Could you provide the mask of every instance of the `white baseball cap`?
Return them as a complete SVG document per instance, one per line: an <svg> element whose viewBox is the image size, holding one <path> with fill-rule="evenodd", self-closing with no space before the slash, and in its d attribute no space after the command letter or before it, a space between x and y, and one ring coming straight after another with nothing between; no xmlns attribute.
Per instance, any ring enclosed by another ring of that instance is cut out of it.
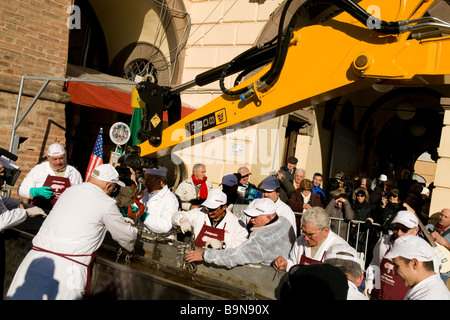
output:
<svg viewBox="0 0 450 320"><path fill-rule="evenodd" d="M387 180L387 176L385 174L381 174L379 178L380 181L382 181L386 182Z"/></svg>
<svg viewBox="0 0 450 320"><path fill-rule="evenodd" d="M396 213L396 215L392 222L392 224L398 223L401 224L410 229L416 227L418 227L418 219L416 215L412 212L407 210L402 210Z"/></svg>
<svg viewBox="0 0 450 320"><path fill-rule="evenodd" d="M227 196L224 192L219 189L213 189L208 191L208 194L206 199L201 205L209 209L217 209L219 206L224 205L227 203Z"/></svg>
<svg viewBox="0 0 450 320"><path fill-rule="evenodd" d="M418 236L412 235L405 235L400 237L395 240L392 249L384 257L391 260L399 256L403 257L410 260L414 258L420 261L435 261L435 255L433 250L430 244L429 244L423 239Z"/></svg>
<svg viewBox="0 0 450 320"><path fill-rule="evenodd" d="M275 213L276 213L277 208L275 204L271 199L267 198L259 198L252 201L251 205L244 210L244 213L248 216L252 217L256 217L262 215L269 215Z"/></svg>
<svg viewBox="0 0 450 320"><path fill-rule="evenodd" d="M115 168L112 165L108 164L103 164L98 166L92 171L91 176L92 177L99 180L112 183L115 183L122 187L126 186L125 185L122 181L119 180L119 175Z"/></svg>
<svg viewBox="0 0 450 320"><path fill-rule="evenodd" d="M348 245L342 244L335 244L337 245L332 245L326 252L324 258L324 262L329 259L334 259L332 258L347 260L355 262L363 269L363 267L361 265L361 261L359 258L356 250Z"/></svg>
<svg viewBox="0 0 450 320"><path fill-rule="evenodd" d="M50 156L54 157L64 155L65 153L65 149L61 145L57 143L54 143L49 146L47 151L47 155Z"/></svg>

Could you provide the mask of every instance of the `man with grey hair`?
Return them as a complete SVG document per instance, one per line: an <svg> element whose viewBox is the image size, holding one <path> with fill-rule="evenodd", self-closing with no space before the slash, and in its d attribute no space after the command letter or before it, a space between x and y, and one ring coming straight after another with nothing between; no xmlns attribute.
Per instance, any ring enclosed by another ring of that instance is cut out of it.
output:
<svg viewBox="0 0 450 320"><path fill-rule="evenodd" d="M206 173L206 168L204 164L198 163L193 166L192 175L187 179L180 183L175 192L175 195L179 198L181 207L182 210L187 211L198 207L207 198L208 192L213 187L210 181L207 180Z"/></svg>
<svg viewBox="0 0 450 320"><path fill-rule="evenodd" d="M307 265L317 263L322 263L326 252L332 245L341 244L347 246L350 251L352 249L346 241L330 230L330 219L328 214L322 207L313 207L304 212L301 219L301 235L298 237L291 250L288 257L278 256L273 265L276 270L284 270L288 271L293 266L298 264L303 265Z"/></svg>
<svg viewBox="0 0 450 320"><path fill-rule="evenodd" d="M305 169L301 168L297 168L294 174L294 178L292 182L286 179L282 171L277 172L277 177L280 181L281 187L285 192L288 198L288 200L291 196L300 186L301 181L306 178L306 173Z"/></svg>
<svg viewBox="0 0 450 320"><path fill-rule="evenodd" d="M358 290L358 288L361 284L364 278L363 268L362 267L361 262L358 257L358 253L354 249L350 250L347 245L336 244L330 247L327 251L324 258L324 263L332 265L342 270L346 276L348 281L348 287L347 300L370 300L365 295Z"/></svg>
<svg viewBox="0 0 450 320"><path fill-rule="evenodd" d="M238 184L237 195L237 199L236 204L245 204L247 205L257 198L262 196L258 193L257 186L249 182L249 177L251 173L248 167L243 166L238 169L238 175L237 175L239 179Z"/></svg>

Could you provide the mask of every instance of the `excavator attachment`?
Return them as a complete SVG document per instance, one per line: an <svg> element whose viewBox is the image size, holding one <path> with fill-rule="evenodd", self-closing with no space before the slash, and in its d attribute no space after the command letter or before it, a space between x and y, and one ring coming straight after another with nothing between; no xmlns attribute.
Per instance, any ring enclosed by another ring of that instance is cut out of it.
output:
<svg viewBox="0 0 450 320"><path fill-rule="evenodd" d="M430 83L446 84L450 83L450 23L425 15L434 1L409 0L405 1L379 0L359 1L329 0L325 1L306 1L297 9L288 23L283 23L291 1L287 1L281 19L279 33L273 40L250 49L228 63L199 76L192 82L178 88L161 90L159 86L139 83L137 90L148 111L142 135L146 140L134 149L142 157L154 159L172 152L239 128L245 127L350 93L371 85L380 83L404 86L422 86ZM171 111L163 102L171 101L170 97L191 86L201 85L220 80L222 95L189 115L169 125L166 129L159 131L149 131L153 114L160 116L161 110ZM239 81L252 70L263 67L260 71L231 90L225 89L223 79L227 76L240 71Z"/></svg>

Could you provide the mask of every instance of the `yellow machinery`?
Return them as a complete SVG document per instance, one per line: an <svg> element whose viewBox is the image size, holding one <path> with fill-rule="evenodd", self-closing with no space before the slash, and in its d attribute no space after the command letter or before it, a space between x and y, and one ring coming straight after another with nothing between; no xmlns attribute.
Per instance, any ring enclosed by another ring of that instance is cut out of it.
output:
<svg viewBox="0 0 450 320"><path fill-rule="evenodd" d="M284 22L287 11L292 1L288 0L282 14L278 36L265 44L251 48L228 63L200 75L192 82L177 88L165 88L149 82L142 82L136 86L133 103L145 102L145 117L139 136L143 142L133 151L144 158L153 159L170 153L174 147L180 148L204 141L219 130L242 128L315 104L379 83L403 86L421 86L427 84L450 84L450 23L425 15L434 1L418 0L364 0L357 3L343 0L305 1L293 15L289 22ZM201 86L219 79L224 94L180 120L178 115L180 109L179 92L191 86ZM263 66L258 73L229 90L224 87L223 80L226 76L242 71L239 79L249 72ZM169 113L169 127L162 131L162 113L166 109Z"/></svg>

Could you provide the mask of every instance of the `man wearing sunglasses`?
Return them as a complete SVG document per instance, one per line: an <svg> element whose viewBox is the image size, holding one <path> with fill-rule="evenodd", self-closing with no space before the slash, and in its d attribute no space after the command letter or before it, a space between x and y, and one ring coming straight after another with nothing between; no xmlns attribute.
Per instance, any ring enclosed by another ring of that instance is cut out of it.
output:
<svg viewBox="0 0 450 320"><path fill-rule="evenodd" d="M179 211L172 216L172 223L176 226L180 226L182 233L190 232L193 229L195 237L195 246L202 248L223 249L237 247L247 240L248 233L244 223L231 212L227 212L227 196L221 189L213 189L208 192L206 200L201 204L199 208L195 208L186 212Z"/></svg>
<svg viewBox="0 0 450 320"><path fill-rule="evenodd" d="M391 250L395 244L395 240L405 235L417 235L419 230L417 217L413 212L405 210L401 210L396 215L392 222L393 234L387 234L380 238L375 247L373 253L373 258L366 271L365 294L370 296L371 300L403 300L409 288L405 286L401 277L393 272L394 268L393 262L385 257L387 253Z"/></svg>

